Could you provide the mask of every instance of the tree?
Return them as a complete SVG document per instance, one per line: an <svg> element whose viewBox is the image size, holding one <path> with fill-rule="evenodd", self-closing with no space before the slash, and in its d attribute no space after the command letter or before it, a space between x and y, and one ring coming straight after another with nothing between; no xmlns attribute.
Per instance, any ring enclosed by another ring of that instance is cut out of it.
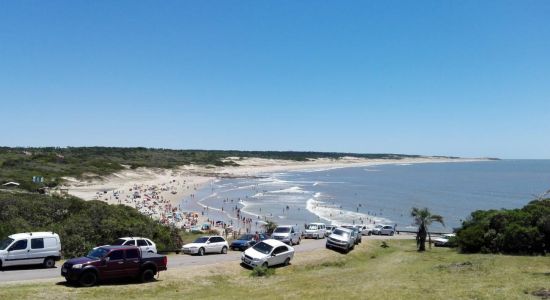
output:
<svg viewBox="0 0 550 300"><path fill-rule="evenodd" d="M265 224L263 226L265 229L266 233L271 234L272 234L275 229L276 227L277 229L277 224L274 222L270 220L267 220Z"/></svg>
<svg viewBox="0 0 550 300"><path fill-rule="evenodd" d="M418 226L418 230L416 238L418 251L420 252L425 251L426 236L430 234L428 230L428 226L432 224L433 221L440 223L444 226L443 217L439 215L434 215L426 208L420 209L413 207L411 211L411 215L414 219L415 224ZM431 242L431 236L429 236L430 240Z"/></svg>

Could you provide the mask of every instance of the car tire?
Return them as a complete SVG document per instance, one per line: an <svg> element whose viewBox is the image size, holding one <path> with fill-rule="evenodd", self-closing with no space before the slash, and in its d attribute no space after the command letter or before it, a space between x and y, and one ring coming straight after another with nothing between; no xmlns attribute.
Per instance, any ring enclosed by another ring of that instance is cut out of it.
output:
<svg viewBox="0 0 550 300"><path fill-rule="evenodd" d="M293 246L293 243L291 238L289 241L289 246Z"/></svg>
<svg viewBox="0 0 550 300"><path fill-rule="evenodd" d="M222 247L221 254L227 254L227 247L223 246L225 247Z"/></svg>
<svg viewBox="0 0 550 300"><path fill-rule="evenodd" d="M97 283L98 277L97 279L97 274L93 271L85 271L80 277L78 281L79 284L84 287L89 287L93 286Z"/></svg>
<svg viewBox="0 0 550 300"><path fill-rule="evenodd" d="M295 244L298 245L301 243L301 238L299 238L297 243Z"/></svg>
<svg viewBox="0 0 550 300"><path fill-rule="evenodd" d="M390 234L390 236L393 236L394 235L394 231L391 231Z"/></svg>
<svg viewBox="0 0 550 300"><path fill-rule="evenodd" d="M262 265L262 267L267 268L269 268L269 266L267 262L264 262Z"/></svg>
<svg viewBox="0 0 550 300"><path fill-rule="evenodd" d="M288 266L290 262L290 258L288 258L290 257L286 258L283 264L284 266Z"/></svg>
<svg viewBox="0 0 550 300"><path fill-rule="evenodd" d="M50 257L48 257L44 259L43 266L46 268L51 268L55 267L55 262L54 258Z"/></svg>
<svg viewBox="0 0 550 300"><path fill-rule="evenodd" d="M147 268L142 271L140 275L140 281L144 283L147 282L153 281L154 279L155 273L153 269Z"/></svg>
<svg viewBox="0 0 550 300"><path fill-rule="evenodd" d="M198 253L199 256L204 256L205 252L204 248L200 247L202 248L199 248Z"/></svg>

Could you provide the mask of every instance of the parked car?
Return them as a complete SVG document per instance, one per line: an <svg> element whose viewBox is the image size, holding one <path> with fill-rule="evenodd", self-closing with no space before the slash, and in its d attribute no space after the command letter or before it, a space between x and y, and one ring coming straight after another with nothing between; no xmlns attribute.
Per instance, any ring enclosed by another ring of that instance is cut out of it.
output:
<svg viewBox="0 0 550 300"><path fill-rule="evenodd" d="M356 244L358 244L362 242L362 234L359 230L355 225L342 225L343 228L345 228L349 229L353 231L353 235L355 243Z"/></svg>
<svg viewBox="0 0 550 300"><path fill-rule="evenodd" d="M311 223L306 226L304 234L304 238L313 238L317 239L321 238L325 238L326 226L324 223Z"/></svg>
<svg viewBox="0 0 550 300"><path fill-rule="evenodd" d="M64 276L68 283L76 283L86 287L92 286L103 280L110 279L114 279L127 277L132 278L137 278L143 282L152 281L157 273L161 271L167 270L167 257L162 255L152 254L142 258L140 248L133 246L102 246L95 248L84 257L75 258L67 260L62 266L61 275Z"/></svg>
<svg viewBox="0 0 550 300"><path fill-rule="evenodd" d="M346 253L353 249L355 245L355 239L353 236L354 232L349 229L341 227L336 227L332 232L327 239L326 244L326 248L334 248L342 250L346 252Z"/></svg>
<svg viewBox="0 0 550 300"><path fill-rule="evenodd" d="M156 254L157 252L156 244L152 241L150 239L139 237L123 237L118 239L111 245L119 245L136 246L140 248L143 257L149 254Z"/></svg>
<svg viewBox="0 0 550 300"><path fill-rule="evenodd" d="M61 242L58 234L50 232L31 232L29 233L20 233L11 235L0 242L0 268L9 266L32 265L43 265L44 267L51 268L55 266L55 261L59 261L61 257Z"/></svg>
<svg viewBox="0 0 550 300"><path fill-rule="evenodd" d="M326 225L325 236L326 237L328 237L337 226L333 225Z"/></svg>
<svg viewBox="0 0 550 300"><path fill-rule="evenodd" d="M456 235L457 234L452 233L450 234L444 234L440 237L437 237L433 239L432 240L434 244L434 246L439 247L452 247L453 245L453 239L455 239Z"/></svg>
<svg viewBox="0 0 550 300"><path fill-rule="evenodd" d="M197 239L192 243L187 244L182 246L182 252L185 254L196 254L202 256L207 253L217 253L226 254L229 247L228 243L223 237L219 236L204 236Z"/></svg>
<svg viewBox="0 0 550 300"><path fill-rule="evenodd" d="M276 265L288 265L293 257L295 251L293 247L287 245L280 241L272 239L267 239L256 244L242 253L241 258L242 263L251 267L260 266L268 267Z"/></svg>
<svg viewBox="0 0 550 300"><path fill-rule="evenodd" d="M370 235L369 234L370 229L365 225L355 225L355 227L357 227L362 236Z"/></svg>
<svg viewBox="0 0 550 300"><path fill-rule="evenodd" d="M239 237L230 244L230 249L243 251L254 245L258 242L261 241L268 239L268 237L264 234L260 233L259 235L258 233L259 240L257 241L255 238L255 234L244 234Z"/></svg>
<svg viewBox="0 0 550 300"><path fill-rule="evenodd" d="M379 235L388 235L392 236L395 234L395 230L394 226L390 225L378 225L373 229L372 230L372 234Z"/></svg>
<svg viewBox="0 0 550 300"><path fill-rule="evenodd" d="M271 236L272 239L275 239L283 242L291 246L295 244L298 245L301 241L301 235L297 227L293 225L281 225L283 226L278 226L273 232Z"/></svg>

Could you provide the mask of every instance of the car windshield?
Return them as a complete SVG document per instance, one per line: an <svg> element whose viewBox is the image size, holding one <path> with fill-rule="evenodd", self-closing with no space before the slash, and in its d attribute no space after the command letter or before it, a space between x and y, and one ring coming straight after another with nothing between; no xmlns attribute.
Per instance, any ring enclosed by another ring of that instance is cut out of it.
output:
<svg viewBox="0 0 550 300"><path fill-rule="evenodd" d="M207 237L202 237L197 239L193 242L196 243L203 243L207 242L209 238Z"/></svg>
<svg viewBox="0 0 550 300"><path fill-rule="evenodd" d="M269 254L273 248L273 247L266 243L262 242L261 242L252 247L254 248L253 249L261 253L265 254Z"/></svg>
<svg viewBox="0 0 550 300"><path fill-rule="evenodd" d="M15 239L7 238L1 241L0 242L0 250L5 250L14 240Z"/></svg>
<svg viewBox="0 0 550 300"><path fill-rule="evenodd" d="M290 228L288 227L277 227L274 232L275 233L286 233L290 232Z"/></svg>
<svg viewBox="0 0 550 300"><path fill-rule="evenodd" d="M349 237L349 233L345 231L339 229L335 229L333 232L333 234L339 235L345 237L345 238Z"/></svg>
<svg viewBox="0 0 550 300"><path fill-rule="evenodd" d="M118 239L111 245L123 245L126 240L122 239Z"/></svg>
<svg viewBox="0 0 550 300"><path fill-rule="evenodd" d="M316 225L308 225L307 229L312 230L317 230L318 228L318 226Z"/></svg>
<svg viewBox="0 0 550 300"><path fill-rule="evenodd" d="M250 234L243 234L245 235L241 235L237 240L252 240L254 237L254 235Z"/></svg>
<svg viewBox="0 0 550 300"><path fill-rule="evenodd" d="M91 258L98 259L103 257L110 251L104 248L95 248L86 255L86 257Z"/></svg>

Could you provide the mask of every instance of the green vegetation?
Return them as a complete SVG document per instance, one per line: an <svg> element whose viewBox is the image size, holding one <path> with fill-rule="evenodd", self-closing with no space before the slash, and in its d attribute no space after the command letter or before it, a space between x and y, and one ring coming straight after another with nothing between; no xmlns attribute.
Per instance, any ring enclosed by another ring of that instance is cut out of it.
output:
<svg viewBox="0 0 550 300"><path fill-rule="evenodd" d="M457 233L457 237L459 249L463 252L470 253L475 253L479 252L486 253L529 254L540 254L544 255L550 252L550 199L534 200L524 207L520 209L507 210L507 209L483 211L479 210L472 213L470 219L464 222L462 227Z"/></svg>
<svg viewBox="0 0 550 300"><path fill-rule="evenodd" d="M121 205L109 205L99 201L85 201L74 197L66 198L60 198L28 193L16 193L0 192L0 239L14 233L36 231L52 231L60 234L63 248L62 250L65 257L71 257L80 256L88 252L92 247L111 243L119 237L128 236L143 236L148 237L155 241L159 250L175 250L181 248L184 239L188 241L194 239L197 235L181 234L180 230L162 225L141 214L136 210L130 207Z"/></svg>
<svg viewBox="0 0 550 300"><path fill-rule="evenodd" d="M429 233L428 226L435 222L441 223L444 227L443 217L439 215L435 215L430 212L427 208L420 209L413 207L411 211L411 215L414 219L415 224L418 226L418 230L416 238L418 251L425 251L426 238Z"/></svg>
<svg viewBox="0 0 550 300"><path fill-rule="evenodd" d="M270 268L263 266L257 266L253 268L250 274L251 277L269 277L275 274L275 268Z"/></svg>
<svg viewBox="0 0 550 300"><path fill-rule="evenodd" d="M318 158L332 158L336 159L346 156L383 159L399 159L407 157L419 157L414 155L382 154L358 154L342 153L308 152L248 151L182 150L136 148L86 147L49 148L16 148L0 147L0 184L12 181L20 183L23 190L34 191L44 186L57 186L62 182L61 177L68 176L80 178L91 178L112 173L127 168L147 167L170 168L190 164L220 166L233 165L238 165L238 159L234 161L225 159L228 157L245 158L255 157L260 158L305 161ZM44 183L32 183L32 176L44 176Z"/></svg>
<svg viewBox="0 0 550 300"><path fill-rule="evenodd" d="M381 248L379 240L366 240L346 256L329 250L321 249L308 253L297 253L291 266L277 269L277 274L269 277L250 277L250 271L239 266L238 261L222 264L174 269L162 274L159 281L145 284L105 284L92 288L75 288L55 283L62 282L61 276L57 281L2 285L0 297L6 299L108 299L116 295L131 299L346 299L541 299L534 296L550 289L549 277L550 263L546 257L481 254L464 255L448 248L437 248L424 252L416 252L414 240L387 240L388 248Z"/></svg>

